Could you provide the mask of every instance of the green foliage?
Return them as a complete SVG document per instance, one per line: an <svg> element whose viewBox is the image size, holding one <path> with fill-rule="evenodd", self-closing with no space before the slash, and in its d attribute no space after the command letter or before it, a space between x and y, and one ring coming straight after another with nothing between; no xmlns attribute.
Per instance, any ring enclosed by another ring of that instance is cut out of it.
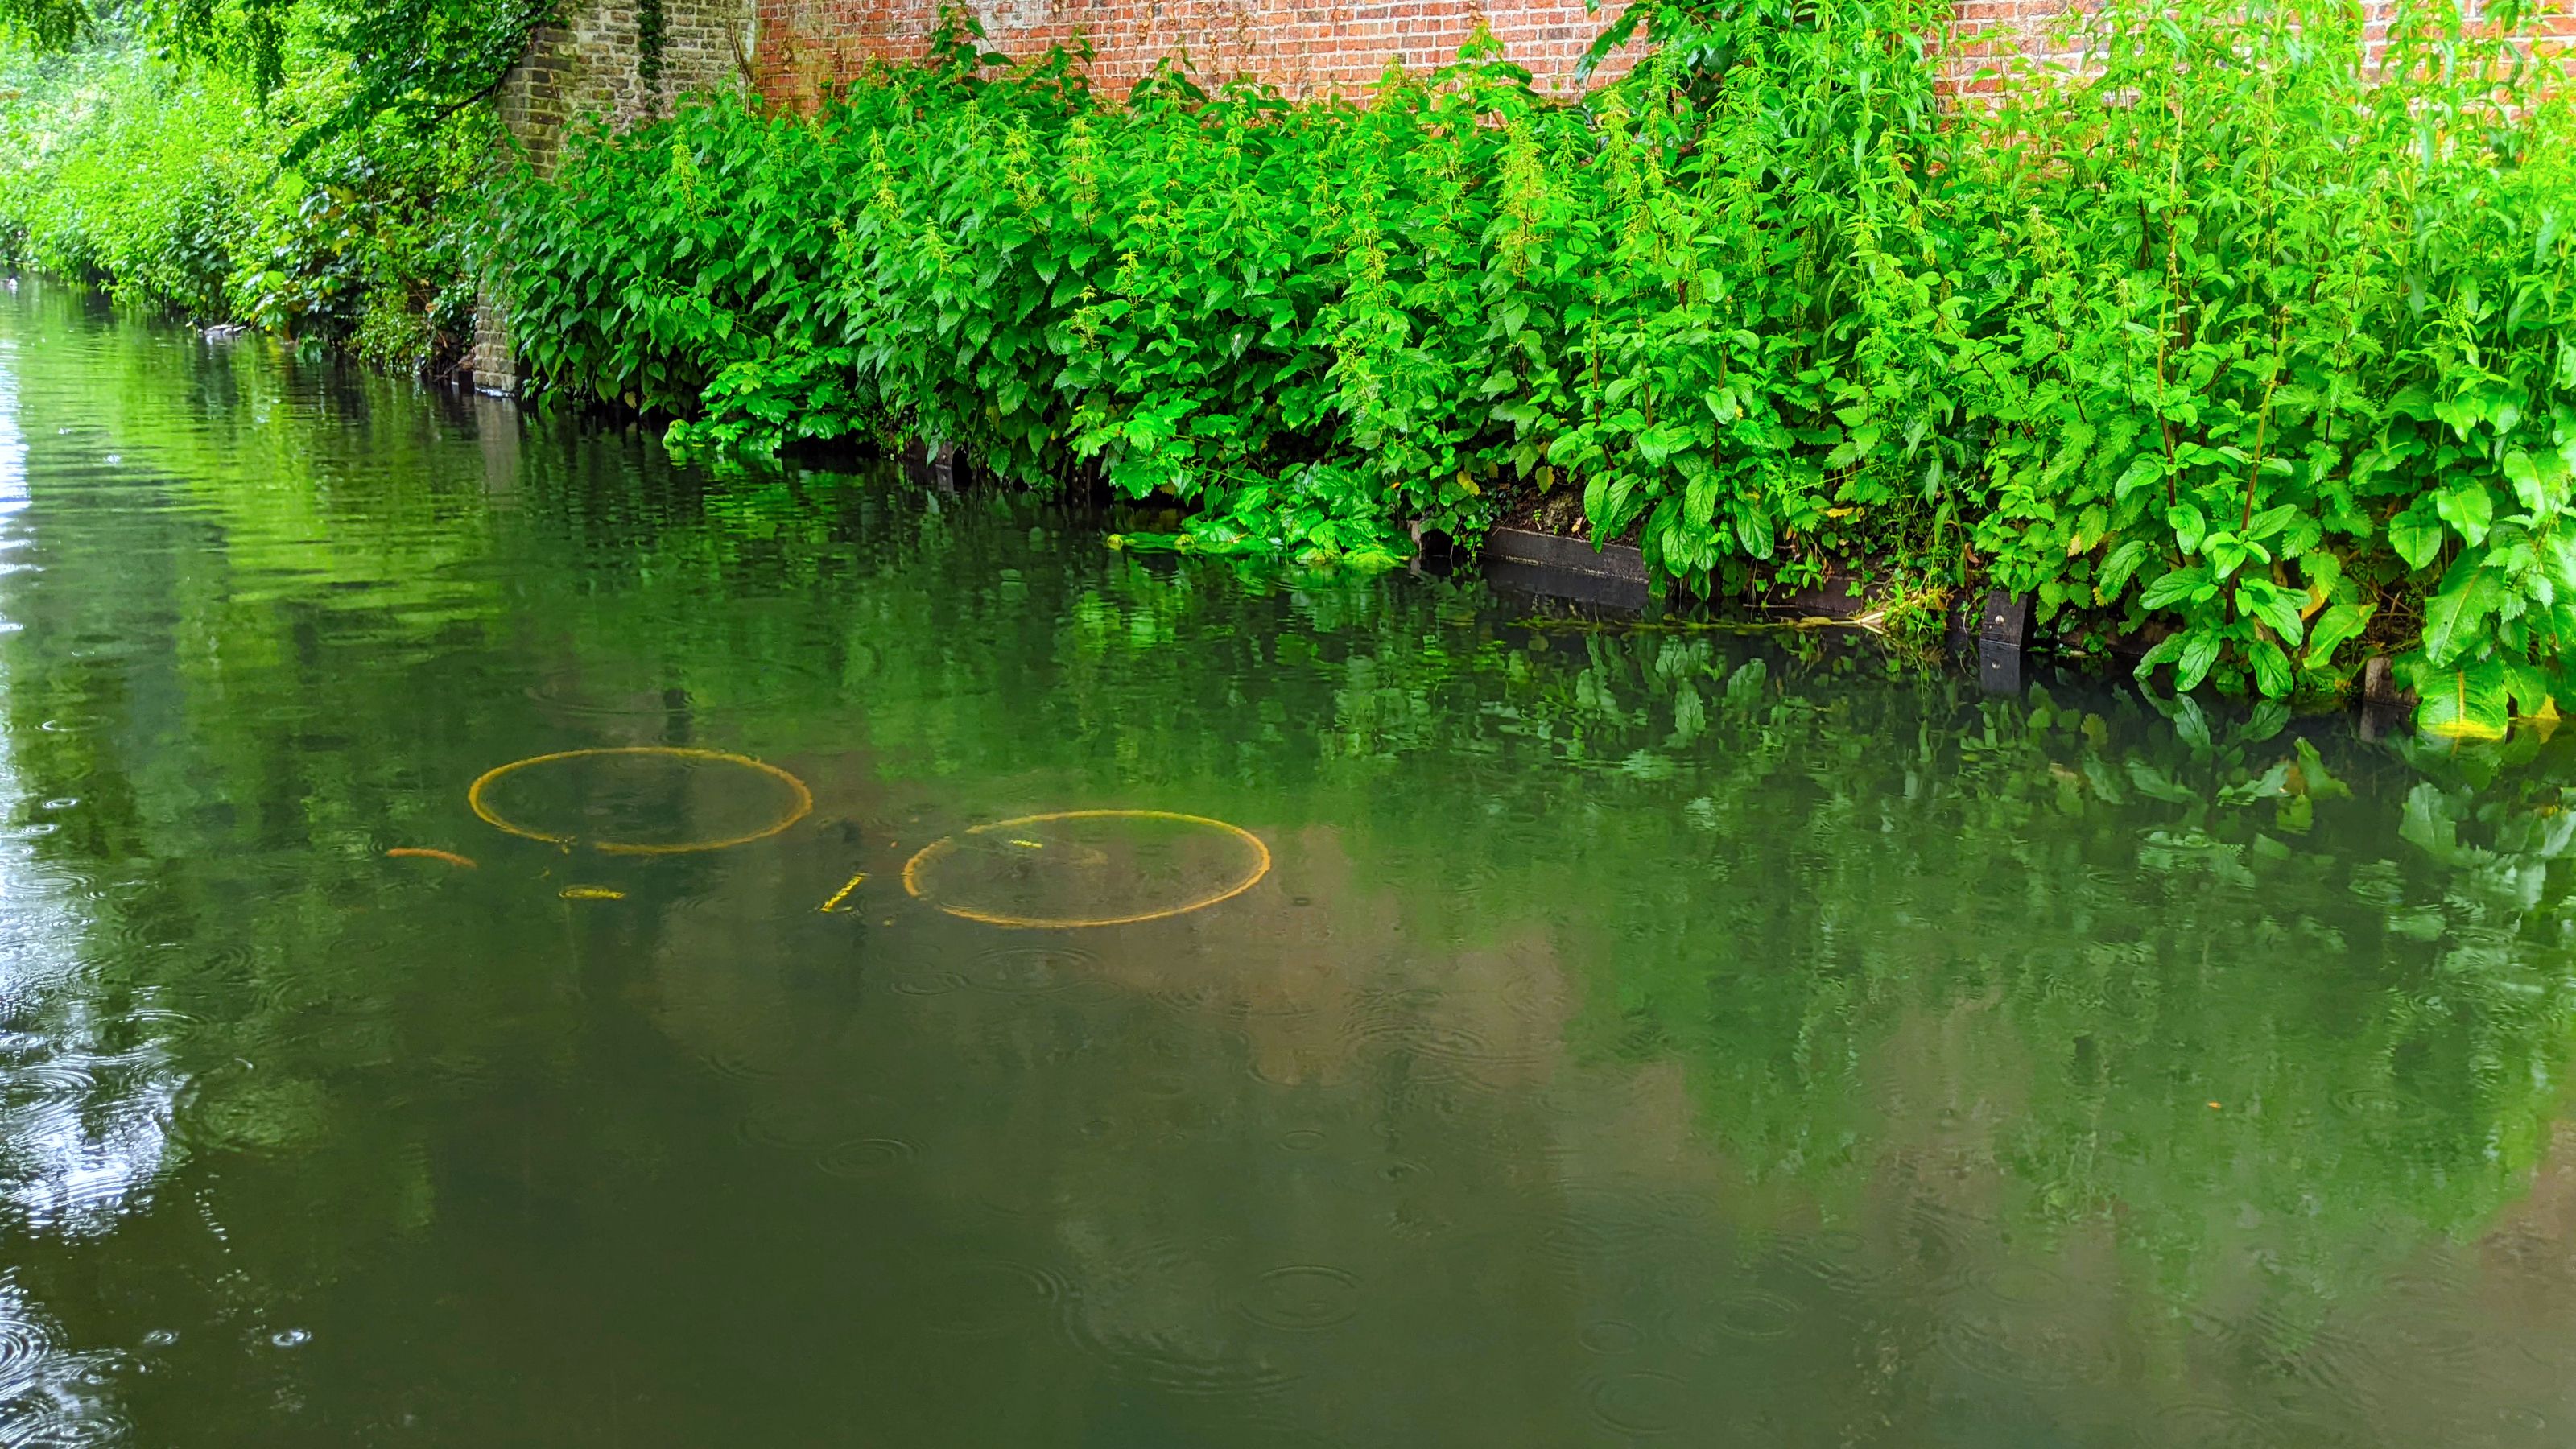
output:
<svg viewBox="0 0 2576 1449"><path fill-rule="evenodd" d="M2563 1102L2576 995L2565 965L2576 738L2441 748L2367 744L2333 723L2118 690L1987 698L1954 674L1889 680L1876 657L1825 640L1529 620L1471 581L1305 578L1293 589L1244 588L1225 570L1068 547L1062 519L1003 499L906 499L898 480L750 469L710 482L627 435L537 423L479 440L378 383L351 410L286 406L300 389L250 348L198 363L139 328L19 329L29 433L79 421L187 506L110 507L75 469L31 474L32 549L0 653L22 798L81 797L33 847L69 868L100 858L149 862L156 888L102 897L97 912L189 910L210 947L268 931L255 997L222 991L213 1030L254 1034L326 1000L336 962L419 961L366 979L401 1002L402 1061L477 1059L561 1007L560 977L490 967L546 948L554 888L485 857L474 909L369 857L394 841L477 848L461 784L503 757L687 721L702 734L794 765L912 836L917 819L992 820L1048 800L1159 803L1252 823L1280 845L1281 866L1335 882L1300 914L1349 967L1299 1005L1383 1008L1391 982L1493 1007L1497 957L1531 960L1567 991L1527 1038L1538 1059L1651 1072L1657 1161L1672 1153L1682 1086L1728 1202L1785 1224L1853 1219L1935 1140L2015 1236L2063 1233L2195 1303L2350 1301L2442 1237L2478 1237L2527 1188ZM792 929L855 865L833 840L753 872L662 876L682 890L735 891L778 959L811 959ZM383 1039L335 1030L207 1091L214 1103L296 1082L333 1104ZM202 981L204 956L136 949L150 934L104 914L90 953L142 987ZM1205 1016L1231 1075L1246 1014L1282 958L1312 982L1306 949L1248 957ZM705 952L703 911L640 914L617 959ZM122 638L171 662L138 672L97 662L93 639ZM848 1037L802 1021L779 1038L847 1061ZM349 743L323 753L274 721L320 715ZM213 388L245 403L172 428L172 409ZM1345 1079L1368 1095L1411 1050L1392 1046ZM108 749L158 719L170 750ZM134 584L117 567L138 553L175 562ZM730 989L687 1011L739 1009Z"/></svg>
<svg viewBox="0 0 2576 1449"><path fill-rule="evenodd" d="M1482 33L1442 70L1387 75L1370 105L1298 104L1242 84L1209 91L1168 65L1113 107L1090 94L1079 53L1006 69L953 14L925 66L879 69L805 119L719 102L623 135L589 135L553 182L523 179L510 201L518 332L543 380L680 419L676 440L766 450L799 438L910 430L968 445L1002 478L1038 488L1084 479L1192 511L1173 547L1384 559L1411 523L1473 539L1507 498L1578 488L1591 537L1635 539L1660 581L1705 596L1856 564L1899 585L2002 581L2070 635L2161 629L2144 669L2274 696L2342 688L2369 648L2417 643L2429 668L2499 658L2553 669L2576 602L2576 552L2558 530L2576 445L2566 217L2576 205L2576 118L2505 12L2476 28L2441 3L2403 9L2373 62L2356 12L2319 3L2115 5L2072 19L2083 68L2013 67L1994 101L1948 109L1937 92L1940 7L1901 0L1632 11L1657 48L1631 76L1570 106L1540 98Z"/></svg>
<svg viewBox="0 0 2576 1449"><path fill-rule="evenodd" d="M525 54L533 31L554 18L557 0L396 0L351 8L318 6L307 1L298 13L345 84L334 105L311 113L300 125L285 158L299 163L317 149L352 136L367 136L370 148L432 143L450 120L491 95ZM658 36L651 53L658 68ZM281 9L293 0L269 0Z"/></svg>
<svg viewBox="0 0 2576 1449"><path fill-rule="evenodd" d="M1165 494L1199 513L1181 546L1386 560L1412 522L1470 540L1491 521L1490 489L1581 478L1599 536L1638 535L1663 572L1702 592L1750 577L1744 564L1815 568L1849 536L1838 520L1865 503L1883 508L1882 536L1942 518L1904 481L1859 472L1861 449L1901 435L1902 380L1858 392L1834 378L1876 372L1843 308L1849 248L1835 209L1853 192L1901 204L1914 161L1893 136L1935 137L1928 70L1849 105L1836 96L1832 27L1746 16L1742 64L1703 111L1663 61L1591 110L1547 103L1484 37L1429 77L1390 72L1371 106L1295 105L1245 85L1211 94L1167 67L1117 107L1096 105L1071 54L985 80L972 22L953 16L930 67L878 72L808 120L722 103L623 135L592 134L551 182L525 179L512 205L516 329L536 374L568 389L680 416L674 438L770 448L800 438L900 427L966 443L999 476L1039 488L1086 477L1134 498ZM1763 145L1706 146L1697 129L1724 113ZM1885 135L1845 161L1838 125Z"/></svg>
<svg viewBox="0 0 2576 1449"><path fill-rule="evenodd" d="M39 49L54 50L70 46L90 30L93 21L89 7L81 0L0 0L0 45L16 43Z"/></svg>
<svg viewBox="0 0 2576 1449"><path fill-rule="evenodd" d="M20 103L0 114L0 259L69 277L94 279L123 299L167 308L199 321L239 321L290 334L350 341L370 362L419 372L454 360L469 337L473 284L459 205L483 176L492 142L487 118L461 114L424 133L388 121L312 149L291 170L281 164L308 116L338 112L353 82L310 37L296 42L288 80L264 105L247 83L213 67L172 65L127 42L66 56L16 61Z"/></svg>
<svg viewBox="0 0 2576 1449"><path fill-rule="evenodd" d="M488 109L478 107L525 51L531 31L552 16L554 0L400 0L355 8L293 0L149 0L119 5L80 0L0 0L0 84L13 94L0 113L0 262L101 282L117 295L204 321L233 321L348 344L365 360L402 372L433 372L456 366L470 341L476 270L466 248L472 194L483 182L495 139Z"/></svg>
<svg viewBox="0 0 2576 1449"><path fill-rule="evenodd" d="M66 51L89 39L132 37L147 40L164 60L217 70L248 87L264 103L312 68L316 46L329 57L328 71L346 83L332 107L300 117L287 159L298 162L323 144L390 125L417 140L463 109L491 95L528 47L533 30L555 18L556 0L390 0L354 6L331 0L0 0L0 46L21 45L40 53ZM639 20L648 85L659 68L661 0L648 0Z"/></svg>
<svg viewBox="0 0 2576 1449"><path fill-rule="evenodd" d="M2360 662L2352 638L2419 636L2423 669L2557 660L2576 620L2576 537L2561 530L2576 439L2566 217L2576 200L2576 134L2555 66L2535 65L2516 48L2514 13L2481 30L2439 6L2401 10L2382 61L2368 63L2361 11L2334 7L2113 7L2091 21L2092 75L2023 75L1967 157L1992 235L1977 261L1998 301L1953 371L1971 407L1994 420L1985 458L1992 506L1976 533L2003 582L2037 594L2043 613L2069 608L2176 622L2143 667L2170 664L2181 688L2209 679L2271 695L2339 685ZM2456 714L2464 691L2427 678L2424 696Z"/></svg>
<svg viewBox="0 0 2576 1449"><path fill-rule="evenodd" d="M806 121L732 104L698 108L623 136L591 135L552 182L524 181L501 252L513 259L514 325L533 371L570 389L684 417L674 439L771 449L798 438L912 431L969 445L992 472L1032 487L1096 478L1135 498L1165 493L1203 513L1189 545L1388 558L1397 514L1466 533L1482 524L1474 501L1510 451L1451 350L1463 329L1486 336L1481 377L1523 350L1519 326L1490 323L1475 261L1495 208L1467 184L1509 139L1475 123L1486 109L1545 119L1517 70L1473 57L1432 85L1398 82L1375 108L1292 107L1245 87L1210 96L1167 69L1118 108L1094 106L1070 55L992 85L976 81L972 23L952 23L930 69L884 73Z"/></svg>
<svg viewBox="0 0 2576 1449"><path fill-rule="evenodd" d="M127 50L44 67L27 75L20 104L4 120L9 166L0 176L0 230L10 260L66 275L103 277L120 293L216 320L227 314L226 280L254 225L252 214L269 169L260 153L261 126L236 90L211 77L174 84L141 54Z"/></svg>

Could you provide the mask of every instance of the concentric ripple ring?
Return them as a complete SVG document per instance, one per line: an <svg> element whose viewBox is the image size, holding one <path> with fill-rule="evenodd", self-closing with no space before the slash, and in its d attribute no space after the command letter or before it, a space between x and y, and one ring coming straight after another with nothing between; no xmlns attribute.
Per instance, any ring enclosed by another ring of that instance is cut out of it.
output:
<svg viewBox="0 0 2576 1449"><path fill-rule="evenodd" d="M905 862L902 879L907 892L949 915L979 923L1012 928L1062 929L1118 926L1168 918L1211 907L1245 893L1268 875L1273 857L1258 836L1231 823L1199 815L1157 810L1113 808L1042 813L991 822L933 842ZM1250 870L1221 888L1177 905L1126 914L1090 917L1072 916L1024 916L944 903L931 898L921 883L923 868L956 849L962 838L1018 827L1060 821L1105 819L1147 820L1201 826L1235 838L1249 849Z"/></svg>
<svg viewBox="0 0 2576 1449"><path fill-rule="evenodd" d="M811 813L814 803L811 791L801 779L776 766L743 755L696 748L650 745L587 748L537 755L498 766L477 778L468 788L467 801L474 813L488 824L507 833L560 846L583 844L602 853L629 855L669 855L719 850L747 844L780 834ZM543 831L505 818L492 808L486 797L491 786L507 776L532 767L574 760L620 756L648 756L738 765L778 780L790 790L790 806L779 818L757 830L727 837L666 843L652 843L603 840L583 841L574 836Z"/></svg>

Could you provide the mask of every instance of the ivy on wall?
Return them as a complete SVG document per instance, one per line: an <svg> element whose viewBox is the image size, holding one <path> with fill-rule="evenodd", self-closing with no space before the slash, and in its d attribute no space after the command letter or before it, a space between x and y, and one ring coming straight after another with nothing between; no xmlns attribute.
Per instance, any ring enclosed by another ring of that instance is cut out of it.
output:
<svg viewBox="0 0 2576 1449"><path fill-rule="evenodd" d="M661 79L667 35L667 20L664 0L640 0L637 12L637 76L647 88L656 87Z"/></svg>

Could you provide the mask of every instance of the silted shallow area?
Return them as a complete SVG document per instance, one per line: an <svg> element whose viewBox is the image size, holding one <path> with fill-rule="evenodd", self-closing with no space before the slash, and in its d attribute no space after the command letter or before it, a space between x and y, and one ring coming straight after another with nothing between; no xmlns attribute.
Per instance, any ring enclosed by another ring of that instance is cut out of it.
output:
<svg viewBox="0 0 2576 1449"><path fill-rule="evenodd" d="M2457 750L2061 681L1996 698L1838 640L1567 620L1469 581L1284 575L1119 556L1081 518L869 476L691 473L642 434L545 420L129 321L30 281L0 316L0 1444L1813 1445L2561 1445L2576 1418L2576 1129L2569 1128L2568 741Z"/></svg>

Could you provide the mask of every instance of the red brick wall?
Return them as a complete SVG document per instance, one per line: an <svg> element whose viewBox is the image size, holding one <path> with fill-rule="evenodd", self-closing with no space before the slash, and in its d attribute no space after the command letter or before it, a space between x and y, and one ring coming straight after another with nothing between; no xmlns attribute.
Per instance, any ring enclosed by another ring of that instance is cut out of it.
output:
<svg viewBox="0 0 2576 1449"><path fill-rule="evenodd" d="M655 83L647 86L641 75L637 9L633 0L568 0L558 7L557 23L537 29L528 50L494 96L501 121L542 167L549 166L570 124L593 115L623 126L668 111L683 95L740 86L749 78L757 36L752 0L666 0L662 69Z"/></svg>
<svg viewBox="0 0 2576 1449"><path fill-rule="evenodd" d="M2082 58L2052 34L2057 21L2083 0L1958 0L1944 65L1951 85L1960 90L1987 89L1973 82L1979 69L1998 68L2015 53L2041 60L2077 64ZM2563 43L2576 42L2576 0L2537 0L2526 19L2527 32L2565 55ZM2366 61L2375 64L2384 59L2390 27L2398 9L2398 0L2360 0Z"/></svg>
<svg viewBox="0 0 2576 1449"><path fill-rule="evenodd" d="M1583 0L1525 0L1488 9L1469 0L1028 0L985 0L975 6L990 48L1018 58L1033 57L1081 32L1097 50L1091 78L1102 94L1120 95L1161 57L1183 55L1203 81L1250 75L1296 98L1362 94L1394 59L1417 71L1453 61L1481 14L1504 46L1506 58L1530 69L1540 90L1568 94L1578 89L1575 70L1594 37L1618 15L1623 0L1606 0L1599 13L1587 13ZM758 0L757 69L762 90L778 100L809 100L821 85L854 73L872 57L919 58L936 19L938 0Z"/></svg>
<svg viewBox="0 0 2576 1449"><path fill-rule="evenodd" d="M1950 85L1968 88L1979 69L2000 67L2011 55L2027 53L2035 58L2073 60L2073 54L2053 53L2046 36L2052 22L2068 12L2068 0L1960 0L1953 10L1952 25L1944 57Z"/></svg>
<svg viewBox="0 0 2576 1449"><path fill-rule="evenodd" d="M1271 83L1293 98L1364 95L1392 60L1420 72L1452 61L1480 18L1544 93L1570 94L1581 87L1576 69L1594 38L1617 17L1627 0L1601 0L1598 12L1586 12L1586 0L969 0L993 49L1023 60L1082 34L1097 50L1090 76L1103 95L1119 96L1162 57L1183 57L1204 82L1246 76ZM654 112L682 92L750 82L776 101L809 102L823 86L859 73L871 59L919 59L936 20L940 0L665 0L670 36L663 84L649 95L634 75L635 0L567 0L562 24L544 30L501 100L512 131L542 150L573 116L599 112L622 124ZM1945 49L1951 85L1974 90L1974 73L2023 51L2058 60L2045 36L2075 0L1958 0ZM2542 0L2554 34L2576 37L2576 0ZM2396 0L2364 0L2377 39ZM1637 55L1635 46L1608 61L1596 81L1620 75Z"/></svg>

